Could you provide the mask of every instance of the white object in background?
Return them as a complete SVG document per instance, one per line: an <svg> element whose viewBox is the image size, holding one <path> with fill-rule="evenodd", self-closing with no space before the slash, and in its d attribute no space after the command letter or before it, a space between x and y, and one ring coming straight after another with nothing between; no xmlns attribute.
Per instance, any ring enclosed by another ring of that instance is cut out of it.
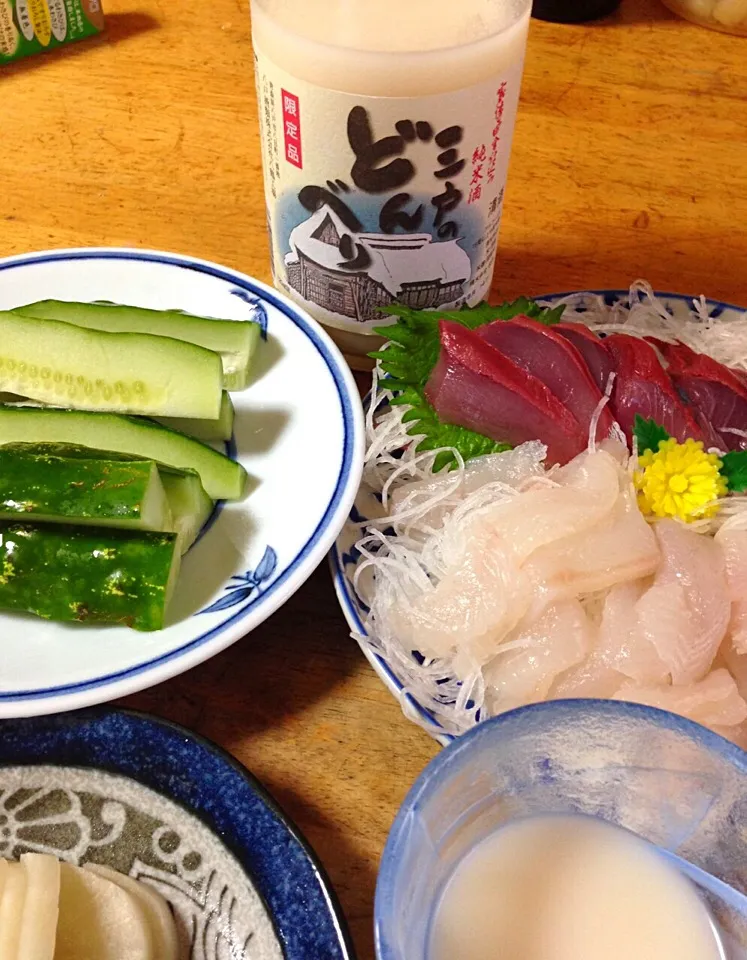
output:
<svg viewBox="0 0 747 960"><path fill-rule="evenodd" d="M747 0L663 0L666 6L679 15L697 24L713 29L738 35L747 36Z"/></svg>

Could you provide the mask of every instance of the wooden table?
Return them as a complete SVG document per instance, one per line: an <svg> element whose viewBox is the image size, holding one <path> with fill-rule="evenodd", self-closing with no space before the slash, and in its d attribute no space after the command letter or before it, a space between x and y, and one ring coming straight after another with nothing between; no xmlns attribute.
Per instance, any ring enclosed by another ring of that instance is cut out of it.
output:
<svg viewBox="0 0 747 960"><path fill-rule="evenodd" d="M579 27L533 23L493 297L595 287L617 287L643 275L659 288L747 302L747 42L679 22L654 0L624 0L620 13L611 21ZM269 280L247 0L107 0L108 37L0 70L0 255L63 246L104 244L152 247L198 255ZM435 743L404 719L355 646L337 609L327 570L323 566L291 602L251 637L181 678L127 700L128 704L174 719L219 742L253 770L299 824L321 856L345 908L361 960L372 959L372 904L377 865L391 820L414 778L436 751Z"/></svg>

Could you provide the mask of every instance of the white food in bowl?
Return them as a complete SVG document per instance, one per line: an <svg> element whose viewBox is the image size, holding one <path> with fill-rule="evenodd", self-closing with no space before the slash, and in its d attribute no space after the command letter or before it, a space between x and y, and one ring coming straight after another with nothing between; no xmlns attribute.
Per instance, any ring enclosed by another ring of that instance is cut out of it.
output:
<svg viewBox="0 0 747 960"><path fill-rule="evenodd" d="M60 913L54 960L155 960L150 930L144 910L132 895L116 884L92 872L64 863L61 867Z"/></svg>
<svg viewBox="0 0 747 960"><path fill-rule="evenodd" d="M161 960L178 960L179 948L177 935L171 910L165 900L147 884L137 881L104 865L88 863L84 868L99 876L114 883L133 897L145 913L153 942L154 956Z"/></svg>
<svg viewBox="0 0 747 960"><path fill-rule="evenodd" d="M63 862L48 854L25 853L18 863L0 859L0 960L179 960L179 944L174 920L167 902L152 888L107 866L90 864L83 868Z"/></svg>

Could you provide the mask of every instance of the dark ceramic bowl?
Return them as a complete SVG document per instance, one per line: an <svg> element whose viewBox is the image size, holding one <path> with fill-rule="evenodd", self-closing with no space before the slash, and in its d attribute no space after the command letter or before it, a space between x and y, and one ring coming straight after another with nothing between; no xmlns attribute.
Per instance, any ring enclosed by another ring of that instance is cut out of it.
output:
<svg viewBox="0 0 747 960"><path fill-rule="evenodd" d="M177 920L184 958L203 960L350 960L354 952L334 892L305 840L262 787L242 766L213 744L176 725L142 714L119 710L92 710L50 717L4 721L0 725L0 856L15 859L24 851L48 852L77 865L89 861L107 864L154 887L170 902Z"/></svg>

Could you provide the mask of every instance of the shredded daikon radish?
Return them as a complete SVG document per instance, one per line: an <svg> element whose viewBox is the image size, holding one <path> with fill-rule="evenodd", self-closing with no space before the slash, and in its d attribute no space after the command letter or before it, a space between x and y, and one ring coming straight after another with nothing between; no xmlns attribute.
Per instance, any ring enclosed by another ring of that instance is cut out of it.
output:
<svg viewBox="0 0 747 960"><path fill-rule="evenodd" d="M591 452L595 452L597 447L596 442L597 429L602 412L609 402L614 383L615 375L614 372L609 375L604 395L597 405L590 420L589 437L588 445Z"/></svg>

